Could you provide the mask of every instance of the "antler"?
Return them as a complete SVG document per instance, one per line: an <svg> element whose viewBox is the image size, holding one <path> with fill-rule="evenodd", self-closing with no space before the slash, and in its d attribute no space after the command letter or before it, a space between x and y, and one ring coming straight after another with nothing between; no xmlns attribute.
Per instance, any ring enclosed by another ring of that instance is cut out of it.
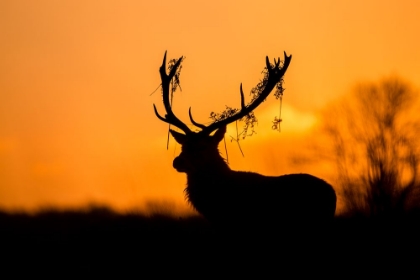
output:
<svg viewBox="0 0 420 280"><path fill-rule="evenodd" d="M166 112L165 117L162 117L158 112L155 104L153 104L155 113L157 117L161 120L165 122L173 125L177 127L183 131L187 134L192 132L185 123L176 117L171 108L171 105L169 100L169 96L170 92L169 89L170 83L176 72L183 58L183 55L177 60L170 71L169 76L166 72L166 57L167 51L165 51L163 62L159 70L161 78L162 84L162 88L163 102Z"/></svg>
<svg viewBox="0 0 420 280"><path fill-rule="evenodd" d="M228 124L240 119L249 114L261 104L268 96L276 85L281 80L289 66L292 56L287 56L286 52L284 52L284 61L282 66L280 66L281 59L279 57L278 60L274 59L274 67L271 66L268 56L266 57L267 77L263 84L258 96L249 104L245 105L245 100L241 82L240 88L241 104L241 109L231 116L225 118L214 122L208 126L196 122L193 118L190 107L189 116L192 124L202 129L199 133L209 134L213 131L227 125ZM165 117L162 117L158 112L155 104L153 104L155 113L160 120L173 125L182 130L186 134L192 133L188 126L175 116L172 111L169 99L169 89L170 83L176 72L183 58L182 56L176 61L168 75L166 72L166 56L167 52L165 52L162 65L159 70L161 76L163 101L166 112Z"/></svg>
<svg viewBox="0 0 420 280"><path fill-rule="evenodd" d="M242 88L242 82L240 86L241 104L241 109L236 113L228 117L213 123L208 126L203 125L198 123L194 121L191 112L191 107L189 113L191 122L196 126L202 129L201 133L209 134L213 131L226 125L242 118L250 113L260 105L268 96L276 85L281 79L285 73L290 63L292 55L288 56L284 51L284 61L283 66L280 66L281 59L279 57L278 60L274 59L274 67L271 66L268 56L266 58L266 65L268 73L268 77L264 84L264 88L261 90L259 95L249 104L245 106L244 98L244 94Z"/></svg>

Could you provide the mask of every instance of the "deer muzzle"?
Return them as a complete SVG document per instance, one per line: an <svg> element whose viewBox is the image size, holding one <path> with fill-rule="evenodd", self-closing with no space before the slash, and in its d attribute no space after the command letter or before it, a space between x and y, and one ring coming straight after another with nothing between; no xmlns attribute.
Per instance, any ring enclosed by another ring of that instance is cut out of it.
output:
<svg viewBox="0 0 420 280"><path fill-rule="evenodd" d="M173 162L173 167L179 172L186 172L186 170L185 165L186 167L185 160L181 157L179 156L175 158Z"/></svg>

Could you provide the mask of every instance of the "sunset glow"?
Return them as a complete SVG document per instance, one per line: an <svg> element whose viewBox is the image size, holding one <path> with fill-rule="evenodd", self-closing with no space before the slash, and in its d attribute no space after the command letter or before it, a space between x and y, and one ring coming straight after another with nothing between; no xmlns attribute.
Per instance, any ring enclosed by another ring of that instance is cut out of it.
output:
<svg viewBox="0 0 420 280"><path fill-rule="evenodd" d="M185 174L173 170L172 163L180 148L172 138L166 150L168 125L157 119L153 111L153 103L163 113L159 69L166 49L170 59L186 56L180 77L182 90L175 93L173 109L187 123L189 106L198 122L208 123L211 111L220 112L227 106L240 107L239 84L247 94L261 79L266 56L283 58L283 51L294 56L284 79L285 90L281 110L281 132L272 129L272 120L279 115L280 103L271 95L255 112L258 119L257 133L240 142L243 157L236 142L226 137L227 156L224 146L219 149L228 160L232 169L258 172L269 175L278 175L290 172L312 173L333 183L333 170L312 160L305 162L296 161L297 152L304 153L314 138L313 129L319 119L319 112L333 100L349 92L355 83L368 80L376 80L391 74L399 75L419 88L420 47L418 14L420 2L412 0L338 1L277 1L151 1L5 0L0 5L0 208L8 210L32 210L44 207L79 207L91 204L107 205L117 210L144 209L150 201L169 202L179 209L190 209L184 200ZM228 127L228 135L236 135L234 124Z"/></svg>

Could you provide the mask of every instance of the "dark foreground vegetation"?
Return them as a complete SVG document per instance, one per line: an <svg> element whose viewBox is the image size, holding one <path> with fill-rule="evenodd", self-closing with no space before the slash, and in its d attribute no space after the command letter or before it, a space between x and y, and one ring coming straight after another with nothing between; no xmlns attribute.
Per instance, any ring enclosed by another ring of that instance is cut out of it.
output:
<svg viewBox="0 0 420 280"><path fill-rule="evenodd" d="M115 268L121 272L138 272L153 271L155 276L162 274L181 275L195 274L191 269L200 269L201 273L221 273L220 270L246 274L250 270L257 270L261 272L280 273L297 266L302 268L311 265L320 271L332 273L331 267L342 267L346 274L365 269L383 271L403 265L405 272L410 266L407 261L419 257L420 215L414 213L396 218L378 219L337 217L331 224L321 226L285 225L280 223L269 230L247 226L240 229L229 229L215 227L199 216L175 217L163 214L147 215L139 213L118 214L106 208L94 208L84 211L44 211L34 215L23 213L0 213L1 254L8 260L2 263L4 268L9 263L35 263L40 272L47 272L54 268L70 272L83 268L95 273L104 273ZM305 268L294 273L305 273Z"/></svg>

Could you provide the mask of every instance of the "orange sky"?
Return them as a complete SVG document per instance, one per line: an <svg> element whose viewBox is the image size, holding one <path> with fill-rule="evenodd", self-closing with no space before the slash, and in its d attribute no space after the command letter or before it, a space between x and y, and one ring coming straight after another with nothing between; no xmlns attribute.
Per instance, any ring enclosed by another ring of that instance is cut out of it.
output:
<svg viewBox="0 0 420 280"><path fill-rule="evenodd" d="M272 175L294 172L308 172L328 178L332 171L324 168L313 169L308 165L290 165L288 158L314 136L307 133L317 120L317 112L330 101L350 90L353 84L362 80L375 80L390 74L398 74L419 87L420 46L418 13L420 2L411 0L298 1L163 1L3 0L0 5L0 209L34 209L47 206L72 207L92 203L106 204L120 210L143 206L145 199L172 200L182 207L185 176L172 169L172 160L179 150L172 140L168 152L166 148L167 125L158 120L153 113L153 102L162 110L160 91L150 95L160 84L159 69L165 49L170 59L185 56L181 78L182 92L176 92L174 110L181 119L188 120L188 107L192 106L197 121L206 122L210 112L223 110L225 105L239 106L239 85L242 81L246 93L260 80L266 54L275 58L286 52L294 56L286 74L282 116L282 133L271 131L271 120L278 112L278 104L272 97L255 111L259 119L258 134L242 142L243 158L235 143L228 142L229 161L232 169L255 171Z"/></svg>

